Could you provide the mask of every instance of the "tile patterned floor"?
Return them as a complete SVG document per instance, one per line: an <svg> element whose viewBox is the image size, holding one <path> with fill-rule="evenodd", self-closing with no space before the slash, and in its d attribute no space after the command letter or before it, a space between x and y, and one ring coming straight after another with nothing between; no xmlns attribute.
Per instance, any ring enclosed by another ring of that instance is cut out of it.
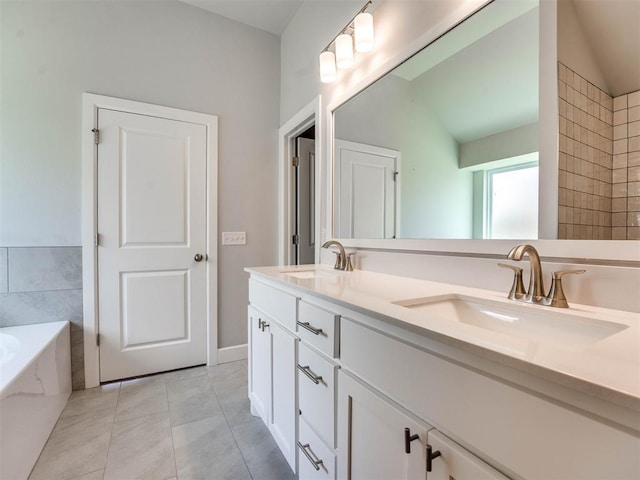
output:
<svg viewBox="0 0 640 480"><path fill-rule="evenodd" d="M92 389L73 392L30 476L30 480L119 480L142 479L175 480L209 480L222 479L287 480L295 477L262 421L250 414L247 396L247 361L239 361L211 367L199 367L110 384Z"/></svg>

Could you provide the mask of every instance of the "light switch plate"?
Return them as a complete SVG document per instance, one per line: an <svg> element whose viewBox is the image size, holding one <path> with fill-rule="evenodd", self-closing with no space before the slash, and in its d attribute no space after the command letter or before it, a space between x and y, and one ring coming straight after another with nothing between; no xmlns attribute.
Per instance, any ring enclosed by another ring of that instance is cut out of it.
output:
<svg viewBox="0 0 640 480"><path fill-rule="evenodd" d="M246 232L222 232L222 245L246 245Z"/></svg>

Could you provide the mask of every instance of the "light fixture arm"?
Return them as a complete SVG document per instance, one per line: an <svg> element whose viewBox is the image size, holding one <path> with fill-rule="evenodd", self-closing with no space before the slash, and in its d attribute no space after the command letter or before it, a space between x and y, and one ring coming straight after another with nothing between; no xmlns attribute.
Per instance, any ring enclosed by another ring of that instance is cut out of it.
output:
<svg viewBox="0 0 640 480"><path fill-rule="evenodd" d="M350 20L337 35L335 35L332 39L321 52L328 51L339 35L346 33L351 29L353 29L353 25L356 17L360 14L365 12L369 6L373 3L372 0L368 0L365 4Z"/></svg>

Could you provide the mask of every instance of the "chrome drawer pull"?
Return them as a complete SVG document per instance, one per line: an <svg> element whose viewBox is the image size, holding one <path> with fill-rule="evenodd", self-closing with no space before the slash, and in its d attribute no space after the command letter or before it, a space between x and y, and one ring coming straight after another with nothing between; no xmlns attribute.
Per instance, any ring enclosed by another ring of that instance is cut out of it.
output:
<svg viewBox="0 0 640 480"><path fill-rule="evenodd" d="M317 460L313 458L310 452L310 446L308 443L303 445L299 440L297 443L298 448L300 448L309 461L312 463L316 471L320 470L320 466L324 462L320 459ZM309 449L309 451L306 450Z"/></svg>
<svg viewBox="0 0 640 480"><path fill-rule="evenodd" d="M311 372L309 366L302 366L298 363L297 366L298 370L302 371L307 377L313 381L316 385L320 383L320 380L322 380L322 376L317 376Z"/></svg>
<svg viewBox="0 0 640 480"><path fill-rule="evenodd" d="M311 326L309 322L302 322L298 321L295 323L300 326L315 334L316 335L320 335L318 334L323 333L323 329L317 329Z"/></svg>

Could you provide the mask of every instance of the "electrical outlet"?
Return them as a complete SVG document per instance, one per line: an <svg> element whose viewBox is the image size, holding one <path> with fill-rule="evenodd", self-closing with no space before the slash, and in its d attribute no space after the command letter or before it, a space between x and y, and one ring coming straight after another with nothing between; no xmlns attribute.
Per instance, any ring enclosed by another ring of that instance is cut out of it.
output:
<svg viewBox="0 0 640 480"><path fill-rule="evenodd" d="M246 232L222 232L222 245L246 245Z"/></svg>

